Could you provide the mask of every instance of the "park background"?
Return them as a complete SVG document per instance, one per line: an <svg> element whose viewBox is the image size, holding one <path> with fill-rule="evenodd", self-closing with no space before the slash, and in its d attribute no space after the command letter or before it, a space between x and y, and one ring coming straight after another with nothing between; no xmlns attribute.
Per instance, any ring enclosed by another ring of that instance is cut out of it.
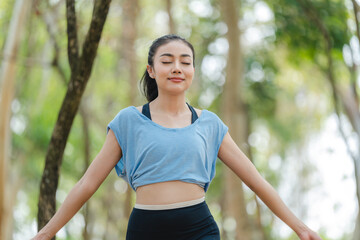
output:
<svg viewBox="0 0 360 240"><path fill-rule="evenodd" d="M360 195L360 150L359 73L360 55L359 34L360 1L354 0L150 0L6 0L0 2L0 172L0 239L30 239L36 232L39 211L39 222L44 223L54 209L54 203L58 207L100 149L106 136L106 126L120 110L130 105L143 105L146 99L140 94L138 83L146 67L148 49L154 39L164 34L177 33L193 43L196 53L196 72L192 87L186 95L190 105L217 113L230 128L230 132L240 147L251 159L259 171L277 190L286 203L300 218L325 239L360 239L360 226L358 214ZM207 201L221 231L222 239L263 240L298 239L290 229L270 212L262 202L218 161L216 175L207 194ZM129 212L134 202L134 195L123 180L119 179L113 171L95 194L81 210L57 235L57 239L124 239Z"/></svg>

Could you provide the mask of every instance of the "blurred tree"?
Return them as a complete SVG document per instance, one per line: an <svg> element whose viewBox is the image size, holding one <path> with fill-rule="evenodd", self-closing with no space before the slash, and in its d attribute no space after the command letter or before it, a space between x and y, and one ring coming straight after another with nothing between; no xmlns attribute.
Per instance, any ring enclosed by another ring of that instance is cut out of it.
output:
<svg viewBox="0 0 360 240"><path fill-rule="evenodd" d="M240 32L238 27L239 9L237 1L231 0L224 0L221 2L222 8L222 14L228 28L227 37L229 44L228 57L226 71L226 81L224 86L222 110L225 123L229 126L229 130L235 142L241 147L244 152L248 155L247 141L249 133L248 115L242 92L244 91L243 84L244 67L243 60L243 56L240 45ZM225 230L226 239L236 239L251 240L251 234L250 225L246 210L246 205L242 183L241 181L230 169L226 168L225 173L223 206L224 212L223 225L225 225L227 220L233 218L236 223L236 228L234 232Z"/></svg>
<svg viewBox="0 0 360 240"><path fill-rule="evenodd" d="M129 95L129 104L133 106L138 104L138 89L137 64L135 47L135 43L137 36L137 19L139 11L139 4L138 0L124 0L123 5L122 26L122 30L123 28L121 43L122 41L122 51L119 57L123 63L122 66L122 72L127 80L129 84L130 88ZM124 204L124 215L127 220L130 216L133 205L132 201L133 197L133 189L128 185L126 192L126 196Z"/></svg>
<svg viewBox="0 0 360 240"><path fill-rule="evenodd" d="M269 2L272 7L275 14L277 44L283 46L287 46L289 50L289 61L298 67L304 66L310 63L317 67L323 75L321 79L328 81L335 112L338 118L338 123L339 131L342 135L349 152L354 162L358 203L360 198L360 183L359 179L360 169L360 157L359 152L355 154L351 150L349 144L349 136L344 129L343 116L345 114L352 127L358 139L360 139L360 120L358 91L355 77L350 78L356 74L346 74L344 60L342 53L344 47L346 46L351 34L346 23L350 19L348 15L348 11L343 1L320 1L296 0L294 1L284 0ZM354 239L360 239L359 230L359 216L354 236ZM358 17L356 2L353 0L356 22ZM358 29L358 21L356 25Z"/></svg>
<svg viewBox="0 0 360 240"><path fill-rule="evenodd" d="M48 11L42 14L51 43L54 50L54 55L52 61L52 65L55 69L55 70L59 75L60 79L64 85L65 88L68 81L66 76L66 72L60 64L60 48L57 37L57 33L59 28L57 19L59 15L59 10L61 6L60 1L58 3L52 6L47 3ZM89 121L89 116L88 112L89 110L83 100L79 107L79 113L82 119L83 134L84 156L84 173L90 164L90 144ZM83 235L83 239L86 240L91 239L91 228L89 227L90 217L90 201L87 201L83 209L84 221ZM44 58L44 62L48 61ZM46 66L43 67L46 68Z"/></svg>
<svg viewBox="0 0 360 240"><path fill-rule="evenodd" d="M176 34L176 28L173 17L172 10L172 0L166 0L166 8L169 19L168 23L169 27L169 34Z"/></svg>
<svg viewBox="0 0 360 240"><path fill-rule="evenodd" d="M322 44L320 51L316 54L324 54L326 61L320 62L315 62L322 70L328 81L331 88L334 107L335 112L338 118L338 127L354 163L354 167L356 190L358 205L358 214L353 237L354 240L360 240L360 156L360 152L356 153L351 150L348 137L344 129L341 115L345 114L351 124L353 130L356 134L357 138L360 139L360 122L359 101L356 80L350 78L345 85L336 76L334 62L338 62L336 55L341 52L348 39L348 33L346 24L337 23L337 21L329 18L321 12L324 5L329 13L334 12L336 16L342 19L346 19L346 9L344 5L336 2L332 3L324 1L323 6L314 4L306 0L296 0L309 21L320 34L319 38ZM358 9L358 4L352 0L356 22L356 30L359 34ZM353 68L349 70L356 72Z"/></svg>
<svg viewBox="0 0 360 240"><path fill-rule="evenodd" d="M309 133L314 134L314 125L319 128L327 113L317 111L325 99L318 99L329 93L322 82L313 79L324 79L312 62L323 63L319 69L324 69L325 54L319 54L324 45L319 32L304 14L298 5L294 8L297 1L269 1L269 6L273 6L276 21L262 22L255 13L264 2L260 1L244 0L241 4L241 16L237 21L240 32L243 86L240 91L247 103L246 110L250 117L251 133L249 141L254 156L248 154L262 174L275 186L293 188L291 196L285 195L301 216L305 215L307 197L303 191L313 186L295 166L301 166L302 157L287 159L293 155L292 149L304 153L303 148L309 138ZM27 35L21 48L17 77L23 81L16 85L16 98L13 102L13 119L24 124L24 132L12 130L12 168L20 173L20 179L26 179L17 195L14 213L14 239L24 239L27 231L33 231L37 190L34 186L40 180L43 164L43 157L55 122L61 95L66 91L63 81L68 83L70 74L65 56L66 36L60 34L66 27L64 1L38 1L40 6L25 27ZM147 47L153 39L169 31L170 17L177 24L176 31L192 42L196 51L196 75L192 87L187 95L195 106L219 112L223 86L229 40L225 40L225 34L229 29L220 13L223 6L218 0L184 1L172 0L170 14L167 1L139 1L138 28L134 43L135 59L140 63L136 69L138 76L143 73L146 62ZM91 125L89 132L92 156L103 142L106 125L118 110L130 104L130 90L136 88L129 81L129 57L123 57L124 31L133 31L122 22L126 13L123 9L124 0L113 1L101 39L101 46L93 66L92 77L97 81L89 81L82 99L87 109L87 119ZM123 238L127 220L122 208L125 197L126 184L113 173L91 199L91 219L87 228L93 230L93 237L106 240ZM74 121L64 154L61 170L61 179L57 191L57 202L61 203L65 194L82 174L84 157L82 121L80 114ZM207 201L222 232L224 228L223 209L219 205L223 192L224 169L219 162L216 176L207 194ZM80 0L75 2L77 8L79 43L83 41L93 6L85 0ZM87 217L82 210L63 230L58 236L67 239L81 238L82 224ZM269 239L290 239L279 235L274 217L264 207L262 223ZM0 44L4 42L11 13L8 1L0 1ZM341 67L339 52L335 52L333 64L337 83L344 87L347 75ZM253 222L256 212L252 193L245 188L245 196L251 229L255 226ZM328 16L335 23L343 19L323 4L320 17ZM276 30L276 34L248 43L249 31L256 34L258 29L263 35ZM283 177L285 166L292 166L292 174L297 180L296 185ZM273 160L275 155L278 160L276 169ZM51 34L57 38L56 46L51 47L55 38ZM46 32L42 16L47 21ZM352 17L342 23L352 23ZM330 25L329 32L338 28ZM262 144L261 148L256 144L257 140ZM60 11L50 10L56 6ZM305 169L309 162L303 162ZM356 79L356 74L352 73L352 78ZM60 67L51 69L51 65ZM82 104L78 107L81 113Z"/></svg>
<svg viewBox="0 0 360 240"><path fill-rule="evenodd" d="M16 75L16 67L17 55L21 42L23 26L27 20L28 10L30 9L31 1L17 0L14 5L14 7L11 22L8 31L6 41L3 52L4 60L1 65L0 80L1 89L0 96L0 239L11 239L11 231L10 231L12 220L11 214L14 201L13 197L14 195L11 191L15 185L11 187L6 185L5 183L14 184L9 181L10 177L8 175L10 168L8 167L11 150L10 117L11 119L11 106L14 96L14 90Z"/></svg>
<svg viewBox="0 0 360 240"><path fill-rule="evenodd" d="M68 57L71 70L71 76L67 92L62 105L51 139L46 157L45 166L40 187L40 193L38 207L39 207L38 218L38 229L41 229L49 220L55 212L55 196L58 183L59 173L59 168L61 164L64 150L71 127L73 121L80 103L81 97L85 89L88 80L90 76L93 63L96 55L98 44L100 40L102 31L108 12L111 0L95 1L94 6L93 16L90 27L84 43L81 55L78 48L78 42L75 7L75 1L67 0L66 3L67 11Z"/></svg>
<svg viewBox="0 0 360 240"><path fill-rule="evenodd" d="M89 166L91 161L90 156L90 137L88 109L87 109L85 104L81 103L79 107L79 113L81 116L83 128L82 127L83 132L84 146L83 150L84 152L84 174L85 172ZM92 233L91 228L87 227L89 226L90 216L90 201L87 201L83 210L84 219L83 238L85 240L89 240L91 239L91 235Z"/></svg>
<svg viewBox="0 0 360 240"><path fill-rule="evenodd" d="M138 99L138 88L136 87L138 82L137 71L137 64L135 46L135 42L137 38L137 18L139 11L139 5L138 0L124 0L123 3L122 28L124 30L121 37L122 47L121 56L120 54L119 59L123 58L122 59L123 64L122 68L129 83L130 87L130 104L135 105Z"/></svg>

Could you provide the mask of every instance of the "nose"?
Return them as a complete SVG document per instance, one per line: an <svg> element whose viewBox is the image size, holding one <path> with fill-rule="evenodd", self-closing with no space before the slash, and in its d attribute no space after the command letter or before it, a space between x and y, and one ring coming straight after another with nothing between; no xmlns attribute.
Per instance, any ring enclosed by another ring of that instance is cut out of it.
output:
<svg viewBox="0 0 360 240"><path fill-rule="evenodd" d="M181 73L181 66L180 68L181 65L179 61L174 61L174 66L172 70L173 73Z"/></svg>

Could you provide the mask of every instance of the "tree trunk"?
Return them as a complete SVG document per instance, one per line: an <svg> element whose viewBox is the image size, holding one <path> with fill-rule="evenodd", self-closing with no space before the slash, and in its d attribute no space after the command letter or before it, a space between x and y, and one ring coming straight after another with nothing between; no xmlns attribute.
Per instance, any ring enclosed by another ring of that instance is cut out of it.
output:
<svg viewBox="0 0 360 240"><path fill-rule="evenodd" d="M358 214L356 219L355 228L353 235L353 236L352 240L360 240L360 216L359 212L360 210L358 210Z"/></svg>
<svg viewBox="0 0 360 240"><path fill-rule="evenodd" d="M227 38L229 43L229 47L226 74L226 81L224 86L222 110L225 123L229 126L230 132L234 140L246 154L247 152L247 144L248 134L247 111L241 95L243 84L243 69L242 54L240 44L240 32L238 28L238 8L236 0L221 0L223 17L228 27ZM250 226L247 215L243 188L241 180L230 170L226 168L225 172L224 201L224 211L225 219L233 218L236 222L236 232L225 232L226 239L230 239L232 235L237 239L247 240L251 239Z"/></svg>
<svg viewBox="0 0 360 240"><path fill-rule="evenodd" d="M16 74L16 63L17 53L20 45L22 30L26 22L27 12L32 1L21 0L17 0L14 5L14 8L4 48L4 60L1 65L0 80L1 89L0 96L0 172L0 239L7 239L11 232L9 228L12 220L10 204L6 198L7 187L5 184L10 176L6 175L9 171L8 166L10 160L11 148L10 117L11 119L11 105L14 95L14 90Z"/></svg>
<svg viewBox="0 0 360 240"><path fill-rule="evenodd" d="M59 63L59 58L60 50L56 34L58 30L56 19L58 15L58 11L59 7L55 5L50 11L43 13L43 19L47 27L46 27L49 35L51 44L54 49L54 56L52 61L52 65L58 73L63 84L67 85L67 81L65 71L61 67ZM82 120L83 127L84 141L84 174L90 164L90 143L89 124L88 119L87 108L83 102L79 107L79 112L81 116ZM83 209L83 213L85 225L83 231L83 239L87 240L91 239L92 232L90 230L90 199L85 205ZM47 58L43 60L44 64L48 58ZM50 50L45 49L46 53ZM40 97L38 102L42 101ZM44 65L44 70L46 67Z"/></svg>
<svg viewBox="0 0 360 240"><path fill-rule="evenodd" d="M75 5L74 0L66 0L67 14L68 51L68 55L71 71L71 76L66 95L63 101L52 135L46 156L45 165L40 187L40 193L38 205L38 229L40 230L50 219L54 215L56 202L55 197L58 184L61 163L63 154L71 127L79 106L81 98L91 73L93 62L95 58L102 31L108 12L111 0L104 0L94 1L94 9L89 31L88 32L83 47L81 56L79 56L76 22Z"/></svg>
<svg viewBox="0 0 360 240"><path fill-rule="evenodd" d="M135 48L135 43L137 36L137 18L139 10L139 5L138 0L125 0L123 4L123 29L127 29L122 34L122 60L124 68L122 68L124 75L128 77L128 80L130 87L129 95L130 105L137 105L138 101L138 91L137 84L138 80L137 73L137 66ZM124 202L123 209L125 218L129 218L131 213L132 205L132 201L133 191L129 184L125 194L126 196Z"/></svg>
<svg viewBox="0 0 360 240"><path fill-rule="evenodd" d="M125 0L123 4L123 28L124 30L122 34L122 58L126 60L124 62L125 66L124 71L126 71L130 85L130 104L134 105L137 101L138 92L137 89L138 78L137 75L137 67L135 47L135 43L137 36L137 18L139 10L138 0Z"/></svg>
<svg viewBox="0 0 360 240"><path fill-rule="evenodd" d="M254 225L254 229L252 232L252 239L261 240L267 240L267 238L265 230L263 226L262 225L262 221L261 206L258 198L256 194L254 194L253 197L253 201L255 202L256 206L255 220ZM250 115L248 112L248 108L246 111L247 121L246 119L247 124L246 131L247 129L246 135L248 140L248 136L250 136L251 132L251 120ZM251 147L247 144L246 145L246 153L250 160L252 160L253 156Z"/></svg>
<svg viewBox="0 0 360 240"><path fill-rule="evenodd" d="M83 125L84 143L84 174L90 164L90 141L89 126L87 110L86 106L82 103L79 110L79 112L81 116ZM91 235L92 233L88 227L89 226L90 216L90 200L89 202L88 200L83 209L84 223L85 221L83 232L83 240L89 240L91 239Z"/></svg>
<svg viewBox="0 0 360 240"><path fill-rule="evenodd" d="M174 21L172 15L171 11L172 9L172 0L166 0L166 8L169 19L168 23L169 29L169 34L176 34L176 30Z"/></svg>

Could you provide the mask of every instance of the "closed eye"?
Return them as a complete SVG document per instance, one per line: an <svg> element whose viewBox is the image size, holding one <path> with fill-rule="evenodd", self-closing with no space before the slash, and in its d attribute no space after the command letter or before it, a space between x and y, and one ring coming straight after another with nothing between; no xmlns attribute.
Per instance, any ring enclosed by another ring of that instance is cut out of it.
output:
<svg viewBox="0 0 360 240"><path fill-rule="evenodd" d="M163 61L162 63L165 64L171 64L172 62ZM189 65L191 65L191 63L186 62L182 62L182 64Z"/></svg>

